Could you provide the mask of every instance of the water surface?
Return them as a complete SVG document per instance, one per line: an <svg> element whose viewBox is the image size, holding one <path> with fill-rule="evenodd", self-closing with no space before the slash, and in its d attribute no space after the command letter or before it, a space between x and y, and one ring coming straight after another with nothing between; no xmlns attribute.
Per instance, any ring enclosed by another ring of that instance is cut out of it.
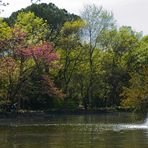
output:
<svg viewBox="0 0 148 148"><path fill-rule="evenodd" d="M1 120L0 127L0 148L117 148L148 148L148 127L147 123L143 124L145 119L139 115L126 113L113 113L115 114L107 113L109 114L87 115L50 115L44 118L40 119L29 118L23 120L19 118L11 120L10 119L6 120Z"/></svg>

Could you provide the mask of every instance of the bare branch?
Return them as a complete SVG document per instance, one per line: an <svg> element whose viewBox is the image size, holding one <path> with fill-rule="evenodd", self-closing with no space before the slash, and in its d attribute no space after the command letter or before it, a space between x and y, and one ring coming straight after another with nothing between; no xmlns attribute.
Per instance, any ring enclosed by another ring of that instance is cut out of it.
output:
<svg viewBox="0 0 148 148"><path fill-rule="evenodd" d="M36 3L42 1L40 0L31 0L31 3Z"/></svg>

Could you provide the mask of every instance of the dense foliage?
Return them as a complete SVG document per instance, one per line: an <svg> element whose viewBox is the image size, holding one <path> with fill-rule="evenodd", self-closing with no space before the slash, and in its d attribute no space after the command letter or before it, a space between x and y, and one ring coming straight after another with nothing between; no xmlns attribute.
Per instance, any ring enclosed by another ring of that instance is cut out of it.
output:
<svg viewBox="0 0 148 148"><path fill-rule="evenodd" d="M59 9L53 4L46 4L33 4L25 9L15 12L8 19L0 19L0 109L10 111L14 105L19 109L28 110L72 109L77 109L81 108L88 109L94 109L110 107L121 107L119 106L129 107L138 110L146 111L148 107L148 36L143 36L139 33L133 31L131 27L123 26L117 29L113 14L108 12L101 7L99 8L93 5L84 7L81 17L69 13L63 9Z"/></svg>
<svg viewBox="0 0 148 148"><path fill-rule="evenodd" d="M50 29L48 33L48 34L47 38L51 41L57 42L56 41L57 37L61 29L61 28L66 21L71 21L79 19L79 16L72 14L68 13L65 9L60 9L53 4L52 3L46 4L47 3L43 3L41 4L33 4L24 9L22 9L16 12L13 12L11 16L5 20L10 26L13 26L15 23L17 17L19 13L24 12L33 12L35 15L36 16L41 18L47 22Z"/></svg>

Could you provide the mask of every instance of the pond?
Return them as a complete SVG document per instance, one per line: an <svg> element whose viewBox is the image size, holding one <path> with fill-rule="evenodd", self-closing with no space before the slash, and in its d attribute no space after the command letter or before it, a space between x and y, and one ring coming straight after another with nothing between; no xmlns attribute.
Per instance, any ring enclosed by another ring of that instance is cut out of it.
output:
<svg viewBox="0 0 148 148"><path fill-rule="evenodd" d="M84 115L49 115L41 119L35 118L26 118L28 119L19 118L10 120L10 119L1 120L0 127L0 148L117 148L148 148L148 123L146 123L145 118L141 116L135 114L129 113L104 113L106 114Z"/></svg>

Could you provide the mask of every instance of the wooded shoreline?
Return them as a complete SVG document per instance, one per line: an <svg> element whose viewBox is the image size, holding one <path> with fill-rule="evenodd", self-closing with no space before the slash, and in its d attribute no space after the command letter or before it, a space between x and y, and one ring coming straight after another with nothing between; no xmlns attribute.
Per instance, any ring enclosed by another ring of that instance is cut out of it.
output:
<svg viewBox="0 0 148 148"><path fill-rule="evenodd" d="M148 51L148 36L143 36L141 32L136 32L129 26L122 26L118 28L114 17L112 13L100 7L93 5L89 5L85 7L80 16L70 13L63 9L60 9L52 3L44 3L40 4L34 4L18 11L13 13L9 18L0 18L0 112L9 112L24 111L47 111L57 113L70 113L103 112L121 110L130 107L139 112L148 112Z"/></svg>

